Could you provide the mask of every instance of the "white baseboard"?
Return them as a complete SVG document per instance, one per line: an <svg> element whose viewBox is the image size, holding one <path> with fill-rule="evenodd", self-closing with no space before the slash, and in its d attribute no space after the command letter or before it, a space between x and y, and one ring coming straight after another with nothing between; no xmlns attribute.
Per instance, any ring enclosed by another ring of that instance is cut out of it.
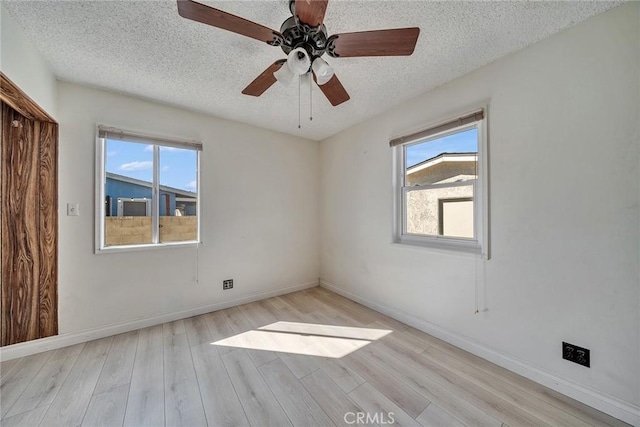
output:
<svg viewBox="0 0 640 427"><path fill-rule="evenodd" d="M320 279L320 286L361 304L449 343L558 392L635 426L640 427L640 407L600 393L580 385L568 379L560 377L533 366L525 362L499 352L474 341L451 332L432 323L412 315L364 298L342 289L326 280Z"/></svg>
<svg viewBox="0 0 640 427"><path fill-rule="evenodd" d="M318 286L318 281L298 285L255 294L232 300L226 301L173 313L167 313L156 316L133 320L88 330L63 334L3 347L0 350L0 361L4 361L59 348L110 336L177 320L224 309L285 294Z"/></svg>

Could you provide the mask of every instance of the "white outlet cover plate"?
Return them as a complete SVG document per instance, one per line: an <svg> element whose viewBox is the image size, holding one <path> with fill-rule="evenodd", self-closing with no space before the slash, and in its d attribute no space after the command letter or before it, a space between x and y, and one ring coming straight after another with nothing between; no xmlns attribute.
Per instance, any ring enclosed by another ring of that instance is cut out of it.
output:
<svg viewBox="0 0 640 427"><path fill-rule="evenodd" d="M77 203L67 203L67 216L79 216L79 204Z"/></svg>

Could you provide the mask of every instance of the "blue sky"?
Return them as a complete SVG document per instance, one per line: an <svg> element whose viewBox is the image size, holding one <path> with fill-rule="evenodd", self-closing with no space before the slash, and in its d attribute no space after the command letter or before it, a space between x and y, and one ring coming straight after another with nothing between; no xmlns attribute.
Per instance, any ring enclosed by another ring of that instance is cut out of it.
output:
<svg viewBox="0 0 640 427"><path fill-rule="evenodd" d="M153 149L151 145L111 140L106 141L106 171L145 181L151 182L153 171ZM188 150L171 147L160 147L160 184L188 191L196 191L197 160L197 153L192 150Z"/></svg>
<svg viewBox="0 0 640 427"><path fill-rule="evenodd" d="M477 129L474 128L469 130L440 138L426 142L409 146L406 149L406 166L410 167L414 165L443 153L477 152Z"/></svg>

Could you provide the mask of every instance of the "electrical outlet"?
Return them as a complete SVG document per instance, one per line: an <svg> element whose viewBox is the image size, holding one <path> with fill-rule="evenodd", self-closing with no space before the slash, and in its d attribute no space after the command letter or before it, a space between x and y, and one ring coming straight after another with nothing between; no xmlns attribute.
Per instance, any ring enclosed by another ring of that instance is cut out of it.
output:
<svg viewBox="0 0 640 427"><path fill-rule="evenodd" d="M562 344L562 358L589 368L590 366L590 350L588 349L564 342Z"/></svg>
<svg viewBox="0 0 640 427"><path fill-rule="evenodd" d="M228 280L223 280L223 290L233 289L233 279L226 279Z"/></svg>

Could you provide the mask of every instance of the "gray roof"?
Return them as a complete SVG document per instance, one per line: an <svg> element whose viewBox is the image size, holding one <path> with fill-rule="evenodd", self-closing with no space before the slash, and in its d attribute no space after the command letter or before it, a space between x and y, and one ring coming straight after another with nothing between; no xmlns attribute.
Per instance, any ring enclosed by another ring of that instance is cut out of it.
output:
<svg viewBox="0 0 640 427"><path fill-rule="evenodd" d="M146 181L137 179L113 173L109 172L106 172L106 178L124 182L151 188L153 183ZM193 198L197 198L197 193L172 187L160 185L160 190L173 193L181 196Z"/></svg>

